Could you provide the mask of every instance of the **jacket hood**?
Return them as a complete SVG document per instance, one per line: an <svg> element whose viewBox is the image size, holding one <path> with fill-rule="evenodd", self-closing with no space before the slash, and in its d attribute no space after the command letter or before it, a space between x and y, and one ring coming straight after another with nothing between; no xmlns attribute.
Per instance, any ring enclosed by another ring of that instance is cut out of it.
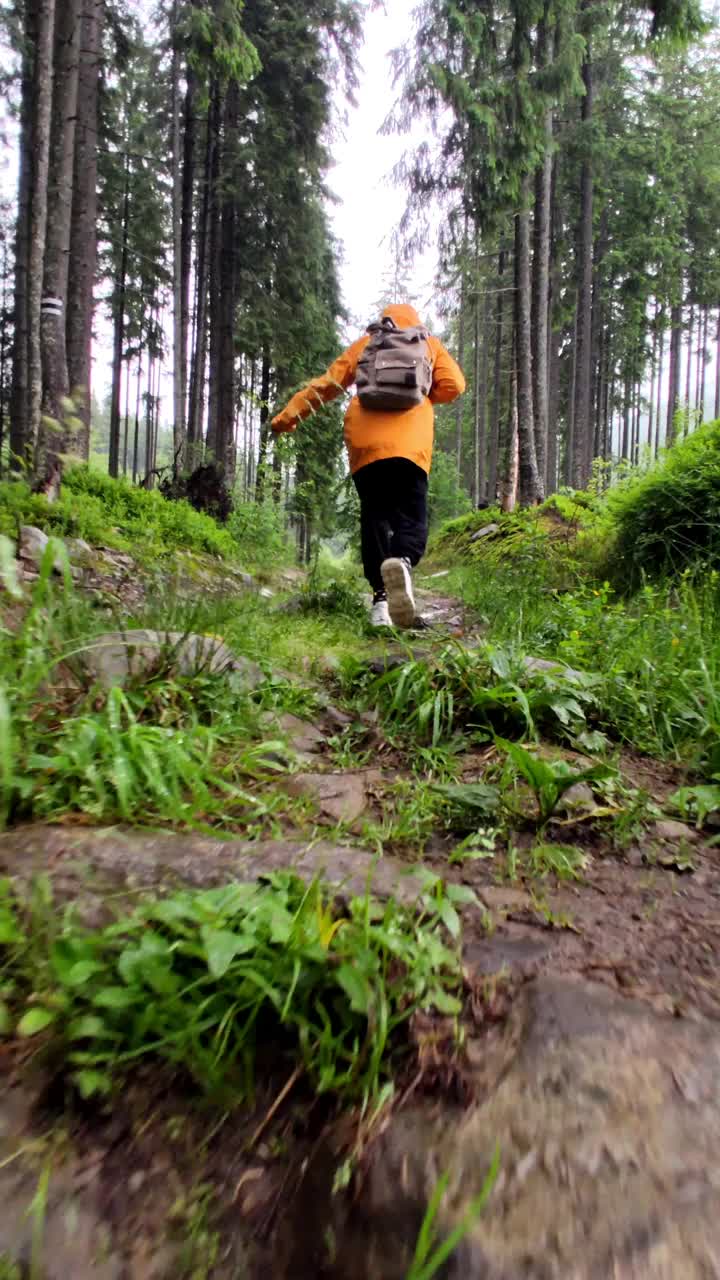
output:
<svg viewBox="0 0 720 1280"><path fill-rule="evenodd" d="M394 304L385 308L382 313L382 318L390 318L400 328L408 328L420 326L422 323L418 314L412 306L405 304Z"/></svg>

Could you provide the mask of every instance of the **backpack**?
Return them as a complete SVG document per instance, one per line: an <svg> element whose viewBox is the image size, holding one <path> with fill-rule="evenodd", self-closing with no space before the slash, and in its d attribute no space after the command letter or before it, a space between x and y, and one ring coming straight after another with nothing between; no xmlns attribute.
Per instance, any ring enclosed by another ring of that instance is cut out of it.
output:
<svg viewBox="0 0 720 1280"><path fill-rule="evenodd" d="M432 383L432 364L428 340L428 331L422 327L399 328L390 317L386 318L367 327L370 339L358 362L356 373L356 384L359 401L364 408L375 410L406 410L421 404L430 391Z"/></svg>

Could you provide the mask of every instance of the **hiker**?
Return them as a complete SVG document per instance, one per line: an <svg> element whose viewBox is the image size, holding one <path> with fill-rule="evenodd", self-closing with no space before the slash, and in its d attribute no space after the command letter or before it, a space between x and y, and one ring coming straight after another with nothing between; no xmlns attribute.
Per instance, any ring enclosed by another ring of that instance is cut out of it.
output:
<svg viewBox="0 0 720 1280"><path fill-rule="evenodd" d="M424 554L428 533L427 494L433 443L433 404L453 402L465 389L465 379L459 366L436 338L428 334L414 308L408 305L388 305L377 322L335 360L326 373L307 384L271 422L274 432L294 431L297 425L320 405L332 401L355 382L357 392L347 408L344 433L350 468L361 503L361 549L364 572L373 592L370 620L374 626L412 626L416 618L411 572Z"/></svg>

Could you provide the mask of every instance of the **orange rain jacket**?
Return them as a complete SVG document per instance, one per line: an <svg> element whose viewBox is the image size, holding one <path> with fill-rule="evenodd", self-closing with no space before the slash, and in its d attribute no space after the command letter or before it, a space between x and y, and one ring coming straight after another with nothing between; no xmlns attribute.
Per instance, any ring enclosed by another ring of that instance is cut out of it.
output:
<svg viewBox="0 0 720 1280"><path fill-rule="evenodd" d="M434 421L433 404L451 402L464 392L466 384L461 369L436 337L430 336L428 342L433 368L432 386L429 396L422 404L405 411L365 410L356 396L351 399L345 418L344 437L348 452L350 469L353 473L370 463L382 459L399 457L409 459L428 473L431 465ZM278 433L295 430L298 422L307 417L320 406L338 397L354 383L358 361L371 337L365 334L340 355L325 373L307 384L272 421L273 430ZM416 312L410 305L390 305L383 312L383 317L389 317L402 329L422 324Z"/></svg>

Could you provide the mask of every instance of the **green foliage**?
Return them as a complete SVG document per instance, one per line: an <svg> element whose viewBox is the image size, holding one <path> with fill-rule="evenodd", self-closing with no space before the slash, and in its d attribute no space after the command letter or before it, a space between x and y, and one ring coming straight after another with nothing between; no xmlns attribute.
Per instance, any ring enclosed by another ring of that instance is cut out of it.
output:
<svg viewBox="0 0 720 1280"><path fill-rule="evenodd" d="M609 494L607 505L612 540L609 547L606 572L610 579L625 586L636 587L643 577L658 577L668 574L677 574L689 566L702 565L709 568L720 568L720 421L700 428L668 451L656 465L643 474L633 475Z"/></svg>
<svg viewBox="0 0 720 1280"><path fill-rule="evenodd" d="M311 575L300 597L299 606L301 612L310 615L336 615L364 626L368 619L367 607L356 582L351 582L332 578L324 582L316 577Z"/></svg>
<svg viewBox="0 0 720 1280"><path fill-rule="evenodd" d="M577 535L595 526L599 518L594 509L594 500L580 501L577 492L569 491L551 496L541 507L521 509L503 514L497 507L474 512L444 524L431 543L431 555L441 563L475 567L481 581L489 569L504 571L500 581L506 584L506 593L512 608L511 597L524 587L542 585L549 589L569 586L575 583L583 570L583 544ZM489 526L497 526L484 535L480 532Z"/></svg>
<svg viewBox="0 0 720 1280"><path fill-rule="evenodd" d="M445 945L445 926L458 936L457 916L440 890L425 894L421 914L392 902L382 907L369 896L352 900L342 916L334 908L328 890L316 881L309 885L283 871L258 884L231 883L218 889L176 892L164 898L146 898L132 915L100 929L84 929L68 914L63 918L49 912L47 886L41 920L19 902L7 880L0 885L0 969L16 1034L27 1037L45 1034L83 1096L107 1092L135 1061L148 1057L185 1069L201 1088L234 1104L252 1099L258 1055L272 1046L276 1066L285 1058L300 1064L316 1091L351 1099L366 1099L378 1090L403 1042L398 1032L417 1009L460 1012L463 971L459 952Z"/></svg>
<svg viewBox="0 0 720 1280"><path fill-rule="evenodd" d="M153 817L180 823L224 822L250 824L269 818L275 802L255 784L248 790L248 780L269 781L277 771L268 745L255 742L260 735L257 706L225 676L201 672L194 676L173 677L171 667L124 691L88 687L82 656L93 644L93 632L100 624L90 608L74 597L65 547L52 538L44 553L29 609L16 632L0 632L0 825L20 817L55 817L71 810L101 820L141 821ZM53 584L53 566L59 561L66 577L61 590Z"/></svg>
<svg viewBox="0 0 720 1280"><path fill-rule="evenodd" d="M241 729L236 717L231 735L222 724L204 725L190 709L178 725L147 724L139 716L147 713L147 704L137 715L130 700L119 688L112 688L103 707L82 712L65 721L46 746L36 740L15 743L16 770L4 805L16 816L55 817L69 811L83 813L95 819L139 822L155 817L182 825L222 820L226 823L258 820L270 814L273 804L241 784L255 777L272 777L278 766L270 762L272 744L234 748L230 764L224 761L225 749ZM189 702L194 692L192 679L178 683L178 693Z"/></svg>
<svg viewBox="0 0 720 1280"><path fill-rule="evenodd" d="M576 784L598 782L614 776L616 772L611 766L600 764L574 771L566 760L546 760L528 751L519 744L496 738L496 744L507 753L508 760L514 769L532 789L537 803L537 821L540 827L544 827L555 812L560 801L565 793Z"/></svg>
<svg viewBox="0 0 720 1280"><path fill-rule="evenodd" d="M456 458L451 454L436 447L433 456L432 466L429 477L428 500L429 517L431 529L435 529L443 523L457 517L470 510L472 505L468 493L459 481Z"/></svg>
<svg viewBox="0 0 720 1280"><path fill-rule="evenodd" d="M411 660L375 679L364 692L367 702L378 707L387 725L403 737L435 746L462 730L483 741L500 728L519 735L534 734L539 730L572 737L586 728L586 715L594 708L594 677L559 667L549 670L529 668L520 654L485 642L471 651L459 644L449 644L428 660Z"/></svg>
<svg viewBox="0 0 720 1280"><path fill-rule="evenodd" d="M531 874L542 876L552 874L563 880L577 880L581 878L581 873L587 864L587 856L575 846L560 843L539 841L532 846L528 855Z"/></svg>
<svg viewBox="0 0 720 1280"><path fill-rule="evenodd" d="M698 828L702 827L707 817L720 811L720 773L716 773L714 783L683 787L676 792L671 798L671 802L684 817L695 821Z"/></svg>
<svg viewBox="0 0 720 1280"><path fill-rule="evenodd" d="M592 579L570 591L549 593L541 574L509 572L505 566L485 565L481 572L472 565L455 568L446 581L448 589L461 595L472 610L486 619L497 644L564 663L590 676L594 705L590 738L581 729L576 741L592 753L603 747L597 729L648 753L680 757L713 771L720 747L720 576L717 572L685 574L671 583L647 584L633 596L617 596L607 581Z"/></svg>
<svg viewBox="0 0 720 1280"><path fill-rule="evenodd" d="M224 528L232 538L236 548L234 554L245 564L268 571L288 562L290 556L283 512L274 502L243 502L235 500L232 512Z"/></svg>
<svg viewBox="0 0 720 1280"><path fill-rule="evenodd" d="M714 570L697 584L687 575L675 585L646 585L631 601L615 597L607 582L557 598L550 613L538 600L527 610L531 626L525 632L525 642L581 668L592 668L599 680L595 690L602 726L622 740L651 753L689 757L712 768L720 757L720 580Z"/></svg>
<svg viewBox="0 0 720 1280"><path fill-rule="evenodd" d="M237 558L240 548L229 529L220 525L209 516L195 510L186 502L169 501L156 492L133 486L124 479L115 480L90 468L79 466L68 469L64 476L61 497L51 504L42 495L33 495L26 483L18 481L0 482L0 532L14 536L20 523L33 523L49 533L83 538L89 543L132 549L140 558L155 561L177 549L187 549L229 559Z"/></svg>

